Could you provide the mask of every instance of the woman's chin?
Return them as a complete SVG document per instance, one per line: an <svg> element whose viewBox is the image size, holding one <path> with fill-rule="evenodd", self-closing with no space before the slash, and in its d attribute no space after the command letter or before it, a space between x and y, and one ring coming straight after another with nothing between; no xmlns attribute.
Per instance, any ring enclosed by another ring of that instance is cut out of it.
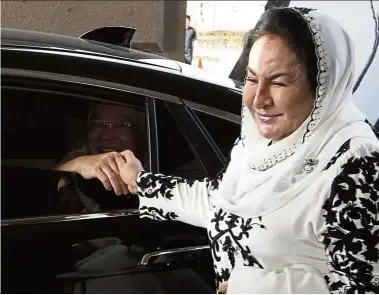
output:
<svg viewBox="0 0 379 295"><path fill-rule="evenodd" d="M259 128L260 135L264 138L270 140L278 140L280 137L280 133L276 131L272 130L267 130L267 128Z"/></svg>

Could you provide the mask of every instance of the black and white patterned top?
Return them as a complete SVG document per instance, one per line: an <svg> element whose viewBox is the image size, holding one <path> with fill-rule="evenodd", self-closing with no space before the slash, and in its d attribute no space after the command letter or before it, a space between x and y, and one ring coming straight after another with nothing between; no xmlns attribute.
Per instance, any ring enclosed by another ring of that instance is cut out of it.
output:
<svg viewBox="0 0 379 295"><path fill-rule="evenodd" d="M212 204L212 198L217 190L223 175L214 180L189 181L182 178L144 172L140 172L137 181L141 216L159 220L177 220L197 226L206 227L212 251L216 276L216 289L222 281L228 281L228 288L236 293L379 293L379 149L376 143L351 140L345 143L327 165L318 179L300 195L278 210L259 218L243 218L225 211Z"/></svg>

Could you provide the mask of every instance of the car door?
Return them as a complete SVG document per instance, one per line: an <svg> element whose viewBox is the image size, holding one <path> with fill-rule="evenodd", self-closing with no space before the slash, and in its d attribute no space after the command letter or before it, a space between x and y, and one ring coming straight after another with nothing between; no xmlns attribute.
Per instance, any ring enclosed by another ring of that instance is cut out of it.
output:
<svg viewBox="0 0 379 295"><path fill-rule="evenodd" d="M91 107L96 104L125 107L143 114L145 124L128 122L140 129L141 142L140 151L146 171L159 171L160 156L158 148L157 130L163 126L157 124L156 99L181 105L175 98L150 91L98 80L47 73L2 68L2 178L2 281L3 293L50 293L93 292L110 293L151 292L156 293L169 292L179 292L205 293L213 283L211 259L207 250L205 230L179 223L156 222L139 218L136 197L109 195L97 180L89 181L90 185L82 187L80 183L88 183L76 175L57 171L53 168L61 162L83 155L87 147L89 125L95 123L94 128L107 128L107 120L91 119ZM59 187L65 178L72 181L71 191L62 194ZM183 284L172 284L172 277L187 277L188 288L183 289ZM118 124L117 128L126 128L129 124ZM191 155L196 160L196 153L189 148ZM199 169L196 176L206 172ZM178 130L177 136L186 137ZM97 147L100 151L108 147ZM156 283L145 284L149 280Z"/></svg>

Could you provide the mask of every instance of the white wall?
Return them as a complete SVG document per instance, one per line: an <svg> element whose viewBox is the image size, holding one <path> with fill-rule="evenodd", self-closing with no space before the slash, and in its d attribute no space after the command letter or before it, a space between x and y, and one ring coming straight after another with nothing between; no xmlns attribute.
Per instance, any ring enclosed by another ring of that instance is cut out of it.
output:
<svg viewBox="0 0 379 295"><path fill-rule="evenodd" d="M264 7L268 1L187 1L187 12L191 17L191 21L194 27L199 31L215 31L219 30L236 31L246 31L254 26L260 16L264 11Z"/></svg>
<svg viewBox="0 0 379 295"><path fill-rule="evenodd" d="M371 53L374 40L374 22L369 0L363 1L291 1L290 6L307 7L311 7L336 19L349 34L354 42L355 50L355 57L356 79L361 72ZM379 51L359 88L355 94L355 101L360 108L367 116L369 120L373 123L379 118ZM379 1L373 1L376 12L379 13Z"/></svg>

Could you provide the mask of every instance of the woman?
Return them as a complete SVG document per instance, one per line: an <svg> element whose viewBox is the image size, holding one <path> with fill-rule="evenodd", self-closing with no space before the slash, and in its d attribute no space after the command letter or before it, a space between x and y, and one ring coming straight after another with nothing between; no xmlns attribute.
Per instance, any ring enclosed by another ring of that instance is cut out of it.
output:
<svg viewBox="0 0 379 295"><path fill-rule="evenodd" d="M354 62L352 41L335 20L307 9L281 8L265 12L247 39L246 45L250 50L247 75L243 98L241 135L231 152L231 160L224 174L216 180L189 181L184 179L145 172L137 159L128 151L122 153L127 162L120 167L121 177L131 191L139 194L141 215L159 220L172 219L207 228L212 252L219 291L234 293L379 293L379 143L365 118L352 102L352 88L354 80Z"/></svg>

